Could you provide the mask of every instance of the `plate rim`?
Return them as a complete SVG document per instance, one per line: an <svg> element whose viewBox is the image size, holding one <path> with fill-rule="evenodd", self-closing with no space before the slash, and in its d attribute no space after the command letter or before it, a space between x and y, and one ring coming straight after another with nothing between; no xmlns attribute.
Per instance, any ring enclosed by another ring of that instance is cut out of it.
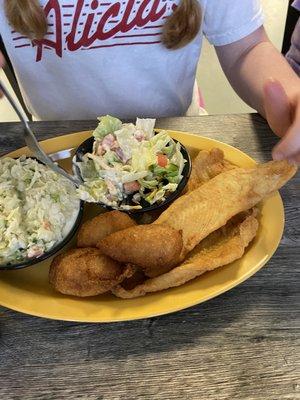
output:
<svg viewBox="0 0 300 400"><path fill-rule="evenodd" d="M174 306L169 306L168 310L161 310L161 312L147 313L147 315L125 316L126 317L112 315L108 318L94 318L90 316L88 318L80 317L68 317L51 312L51 316L45 312L38 312L26 309L26 308L6 302L0 298L0 305L7 308L24 314L51 320L55 320L82 323L112 323L130 321L151 318L170 314L187 309L215 298L239 285L247 280L256 273L273 257L279 246L283 235L285 224L285 215L283 202L279 191L275 191L274 195L280 209L281 217L280 230L277 237L276 242L273 243L272 250L266 257L259 261L248 271L239 278L213 291L213 293L208 294L199 300L194 300L188 301L183 304L174 302ZM185 135L193 137L197 140L204 140L209 142L217 147L221 146L230 149L236 153L237 152L252 163L258 164L253 158L239 149L231 145L221 141L198 134L192 133L185 131L181 131L165 129L172 135ZM45 140L40 142L43 146L58 141L63 138L70 137L74 137L82 135L88 135L89 131L83 131L63 135ZM27 147L22 147L14 150L1 156L1 157L10 156L21 151L26 151ZM120 299L120 300L129 302L135 299ZM0 272L5 273L5 270ZM230 266L230 264L223 267ZM200 277L195 279L202 279ZM189 145L184 145L188 147ZM172 288L167 289L171 290Z"/></svg>

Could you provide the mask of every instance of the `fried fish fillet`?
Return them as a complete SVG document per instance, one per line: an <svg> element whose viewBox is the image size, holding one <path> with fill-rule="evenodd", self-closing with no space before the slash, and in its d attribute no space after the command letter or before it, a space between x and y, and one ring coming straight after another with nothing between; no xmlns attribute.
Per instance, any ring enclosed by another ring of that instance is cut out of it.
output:
<svg viewBox="0 0 300 400"><path fill-rule="evenodd" d="M147 277L142 270L142 269L136 266L130 265L130 266L132 269L133 274L129 277L124 279L121 283L121 285L124 289L129 290L130 290L143 283L148 279Z"/></svg>
<svg viewBox="0 0 300 400"><path fill-rule="evenodd" d="M50 267L49 274L49 282L58 292L69 295L83 297L99 295L108 291L128 277L134 272L130 266L125 267L104 255L97 249L93 248L81 248L79 249L72 249L65 253L54 258Z"/></svg>
<svg viewBox="0 0 300 400"><path fill-rule="evenodd" d="M258 222L253 212L251 213L243 213L229 221L226 226L221 228L211 234L198 245L194 249L181 265L162 275L148 280L132 289L118 285L112 289L112 293L121 298L132 298L142 296L147 293L160 291L172 287L179 286L207 272L230 263L242 257L247 247L256 235L258 227Z"/></svg>
<svg viewBox="0 0 300 400"><path fill-rule="evenodd" d="M97 247L105 254L113 259L123 263L128 263L136 265L142 268L143 272L149 277L154 277L168 271L178 263L182 248L182 237L180 232L168 226L160 225L138 225L112 234L99 241Z"/></svg>
<svg viewBox="0 0 300 400"><path fill-rule="evenodd" d="M187 189L187 193L196 189L200 186L221 173L231 169L236 168L233 164L224 159L224 155L223 151L217 148L214 148L209 151L201 150L192 162L192 168L191 175L188 182Z"/></svg>
<svg viewBox="0 0 300 400"><path fill-rule="evenodd" d="M221 173L195 190L179 198L165 211L161 215L153 224L164 224L178 231L182 231L183 243L182 259L202 240L210 234L226 224L233 216L238 214L253 207L269 194L282 187L295 173L297 169L286 161L274 161L260 165L250 169L237 168Z"/></svg>
<svg viewBox="0 0 300 400"><path fill-rule="evenodd" d="M81 227L78 233L77 242L77 247L95 247L98 242L106 236L117 231L125 229L132 226L136 225L135 221L134 221L126 214L116 210L114 211L103 213L97 216L92 219L85 222Z"/></svg>

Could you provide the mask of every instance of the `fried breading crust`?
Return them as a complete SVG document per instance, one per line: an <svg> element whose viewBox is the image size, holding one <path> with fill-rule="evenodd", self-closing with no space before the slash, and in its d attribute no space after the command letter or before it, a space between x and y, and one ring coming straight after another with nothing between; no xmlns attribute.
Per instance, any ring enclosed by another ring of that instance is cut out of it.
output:
<svg viewBox="0 0 300 400"><path fill-rule="evenodd" d="M191 175L188 182L187 187L187 193L196 189L200 186L221 173L232 169L237 167L225 160L223 151L217 148L214 148L209 151L203 150L199 151L198 155L193 159L192 164L192 168Z"/></svg>
<svg viewBox="0 0 300 400"><path fill-rule="evenodd" d="M164 224L178 231L182 231L183 241L183 246L182 259L202 240L214 231L225 225L234 215L251 208L261 201L266 196L283 186L296 172L297 168L286 161L274 161L249 169L237 168L221 173L195 190L179 198L165 211L161 215L153 224Z"/></svg>
<svg viewBox="0 0 300 400"><path fill-rule="evenodd" d="M136 266L130 265L133 271L132 276L129 277L124 279L121 283L121 285L124 289L129 290L130 290L143 283L148 279L146 275L144 273L141 268Z"/></svg>
<svg viewBox="0 0 300 400"><path fill-rule="evenodd" d="M80 249L72 249L54 258L50 267L49 276L49 281L56 291L64 294L82 297L93 296L104 293L108 291L121 282L125 278L130 276L133 272L130 266L125 267L104 255L98 249L92 248L82 248Z"/></svg>
<svg viewBox="0 0 300 400"><path fill-rule="evenodd" d="M168 271L179 262L179 258L182 248L182 240L181 233L167 226L161 225L139 225L112 234L101 240L97 246L104 254L122 263L130 263L139 266L148 277L154 277Z"/></svg>
<svg viewBox="0 0 300 400"><path fill-rule="evenodd" d="M130 290L119 285L112 289L112 293L118 297L125 298L132 298L142 296L151 292L155 292L182 285L206 272L228 264L242 257L247 247L257 233L258 223L254 212L242 214L233 218L226 226L211 234L198 245L192 251L181 265L162 275L148 280Z"/></svg>
<svg viewBox="0 0 300 400"><path fill-rule="evenodd" d="M132 226L135 226L136 224L128 215L119 211L115 210L110 212L103 213L84 223L79 230L77 240L77 247L95 247L98 242L106 236L117 231L125 229Z"/></svg>

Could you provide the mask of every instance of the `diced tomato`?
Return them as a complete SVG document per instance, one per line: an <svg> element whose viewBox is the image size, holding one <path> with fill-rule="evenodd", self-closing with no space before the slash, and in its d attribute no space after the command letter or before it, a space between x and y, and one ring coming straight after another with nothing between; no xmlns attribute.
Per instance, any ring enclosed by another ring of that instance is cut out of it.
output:
<svg viewBox="0 0 300 400"><path fill-rule="evenodd" d="M140 185L137 181L134 181L130 182L124 183L124 190L126 194L130 194L136 192L140 189Z"/></svg>
<svg viewBox="0 0 300 400"><path fill-rule="evenodd" d="M168 162L168 159L166 155L162 154L158 154L157 157L157 164L161 167L163 168L167 166Z"/></svg>

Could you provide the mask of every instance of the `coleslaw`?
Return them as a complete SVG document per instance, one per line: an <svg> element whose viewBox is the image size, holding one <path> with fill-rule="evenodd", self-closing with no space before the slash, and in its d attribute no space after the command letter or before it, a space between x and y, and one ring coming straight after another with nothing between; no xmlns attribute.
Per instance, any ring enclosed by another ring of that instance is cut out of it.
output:
<svg viewBox="0 0 300 400"><path fill-rule="evenodd" d="M75 188L72 183L35 160L23 156L18 159L14 159L7 157L0 159L0 265L31 258L39 257L65 238L71 230L78 215L80 204Z"/></svg>
<svg viewBox="0 0 300 400"><path fill-rule="evenodd" d="M154 132L155 119L137 119L135 124L129 123L123 123L118 119L108 115L98 118L99 122L98 126L93 133L94 138L93 151L84 155L82 161L76 163L80 170L84 183L78 190L79 196L83 201L102 203L113 208L124 210L141 209L143 204L150 205L163 202L169 194L175 191L183 177L182 173L186 161L181 152L181 145L170 137L166 131Z"/></svg>

